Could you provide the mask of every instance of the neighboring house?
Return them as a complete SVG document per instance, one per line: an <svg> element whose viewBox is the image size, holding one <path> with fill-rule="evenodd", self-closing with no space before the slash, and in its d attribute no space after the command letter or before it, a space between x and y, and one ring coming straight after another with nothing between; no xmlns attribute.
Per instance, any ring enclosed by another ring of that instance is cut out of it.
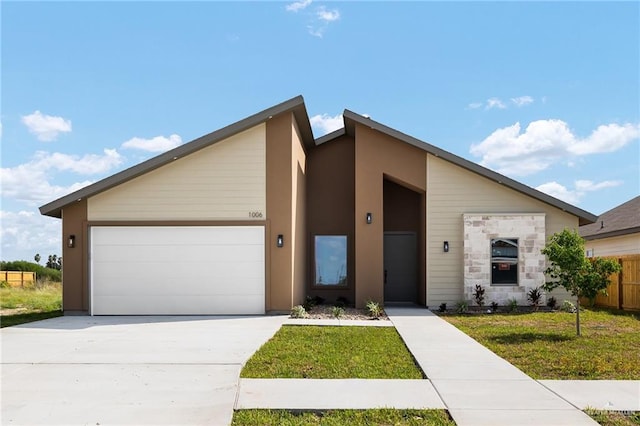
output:
<svg viewBox="0 0 640 426"><path fill-rule="evenodd" d="M526 305L526 290L544 283L545 258L540 253L548 236L565 228L576 229L597 219L594 215L462 158L345 109L343 129L314 140L303 97L296 97L116 174L41 207L42 214L62 219L63 247L63 307L66 312L77 311L93 314L258 314L270 311L288 311L307 296L320 295L330 302L342 296L362 307L368 299L386 303L405 302L432 306L472 299L472 289L477 283L486 287L486 300L504 303L511 297Z"/></svg>
<svg viewBox="0 0 640 426"><path fill-rule="evenodd" d="M580 226L579 233L585 240L585 247L588 257L596 257L616 256L640 254L640 195L604 213L598 217L595 223Z"/></svg>

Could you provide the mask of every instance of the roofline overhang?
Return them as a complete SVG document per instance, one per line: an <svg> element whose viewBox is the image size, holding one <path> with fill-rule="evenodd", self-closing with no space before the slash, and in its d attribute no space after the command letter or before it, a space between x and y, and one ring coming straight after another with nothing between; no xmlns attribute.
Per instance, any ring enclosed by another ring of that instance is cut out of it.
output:
<svg viewBox="0 0 640 426"><path fill-rule="evenodd" d="M636 233L640 233L640 227L632 227L634 228L621 229L613 231L603 233L599 234L583 235L582 238L587 241L607 238L632 234Z"/></svg>
<svg viewBox="0 0 640 426"><path fill-rule="evenodd" d="M593 223L597 220L597 216L591 213L544 193L496 172L437 147L384 125L369 118L345 109L343 113L344 129L347 134L355 137L356 123L388 135L418 148L437 157L445 160L498 183L564 211L579 217L579 225L583 225Z"/></svg>
<svg viewBox="0 0 640 426"><path fill-rule="evenodd" d="M293 113L298 126L305 149L311 149L315 144L312 131L304 101L303 96L297 96L208 134L200 137L157 156L103 179L44 205L39 208L41 214L61 219L63 207L73 203L100 193L193 153L267 121L278 115L289 112Z"/></svg>

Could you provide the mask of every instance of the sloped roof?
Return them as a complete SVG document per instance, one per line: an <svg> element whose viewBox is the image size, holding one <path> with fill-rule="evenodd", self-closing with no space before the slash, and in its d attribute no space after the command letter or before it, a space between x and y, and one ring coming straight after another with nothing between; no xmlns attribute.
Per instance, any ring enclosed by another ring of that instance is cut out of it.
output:
<svg viewBox="0 0 640 426"><path fill-rule="evenodd" d="M345 125L344 129L339 130L317 140L316 144L325 143L344 134L355 136L355 124L358 123L402 141L425 151L435 156L443 159L519 192L577 216L581 225L592 223L596 220L596 216L588 212L498 173L442 149L386 126L371 119L348 110L345 110L343 114Z"/></svg>
<svg viewBox="0 0 640 426"><path fill-rule="evenodd" d="M267 121L273 117L288 112L293 112L304 144L307 149L315 146L313 135L303 97L298 96L293 98L225 127L191 141L180 146L106 178L60 198L40 207L41 214L53 217L61 218L61 209L67 205L107 190L197 151L257 125Z"/></svg>
<svg viewBox="0 0 640 426"><path fill-rule="evenodd" d="M604 213L597 218L596 222L588 225L584 225L579 228L579 234L587 240L591 240L636 233L640 233L640 195Z"/></svg>
<svg viewBox="0 0 640 426"><path fill-rule="evenodd" d="M305 148L309 150L318 145L329 142L345 134L355 136L356 122L409 144L491 180L577 216L581 225L596 221L596 216L586 211L564 202L491 170L451 153L348 110L343 112L344 128L314 140L303 97L298 96L173 149L51 202L40 207L40 214L60 218L62 208L72 203L107 190L197 151L264 122L275 116L288 112L293 113L299 128Z"/></svg>

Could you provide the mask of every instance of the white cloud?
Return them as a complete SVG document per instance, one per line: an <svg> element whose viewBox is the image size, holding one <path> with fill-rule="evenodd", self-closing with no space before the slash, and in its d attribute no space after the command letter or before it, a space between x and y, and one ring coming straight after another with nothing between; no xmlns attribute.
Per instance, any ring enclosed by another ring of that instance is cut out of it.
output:
<svg viewBox="0 0 640 426"><path fill-rule="evenodd" d="M312 3L312 0L301 0L289 4L285 6L285 10L292 12L297 12L304 9Z"/></svg>
<svg viewBox="0 0 640 426"><path fill-rule="evenodd" d="M310 119L311 126L321 135L327 134L343 127L343 118L341 113L333 117L325 113L326 114L319 114L312 117Z"/></svg>
<svg viewBox="0 0 640 426"><path fill-rule="evenodd" d="M482 157L480 164L505 174L522 176L532 174L544 170L553 164L560 161L570 161L572 156L609 152L619 149L633 140L640 138L640 125L624 124L626 125L611 124L599 127L587 139L580 139L574 135L565 122L551 119L531 122L522 133L520 123L496 130L479 144L473 144L470 149L472 155Z"/></svg>
<svg viewBox="0 0 640 426"><path fill-rule="evenodd" d="M468 109L477 109L482 107L483 105L483 103L479 102L476 102L468 104Z"/></svg>
<svg viewBox="0 0 640 426"><path fill-rule="evenodd" d="M623 181L604 181L597 183L587 180L578 180L574 182L574 189L569 189L554 181L539 185L536 189L547 194L571 204L578 204L587 192L592 192L621 185Z"/></svg>
<svg viewBox="0 0 640 426"><path fill-rule="evenodd" d="M33 256L39 252L43 258L50 254L61 254L61 225L59 220L43 216L36 211L21 210L16 212L12 211L0 211L0 220L3 224L0 228L0 239L2 243L3 260L22 260L33 261Z"/></svg>
<svg viewBox="0 0 640 426"><path fill-rule="evenodd" d="M521 107L530 104L534 102L534 99L530 96L519 96L521 97L511 98L512 103L514 103L517 107Z"/></svg>
<svg viewBox="0 0 640 426"><path fill-rule="evenodd" d="M121 147L125 149L137 149L149 152L163 152L174 148L182 144L182 140L180 136L176 134L171 134L168 138L163 136L159 136L149 139L135 137L123 143Z"/></svg>
<svg viewBox="0 0 640 426"><path fill-rule="evenodd" d="M72 172L83 175L102 174L122 164L123 158L116 150L104 149L104 155L89 154L82 157L58 153L36 152L31 161L11 168L0 168L0 174L1 192L2 196L14 199L32 205L41 204L66 195L94 182L87 180L64 186L50 184L49 180L53 171Z"/></svg>
<svg viewBox="0 0 640 426"><path fill-rule="evenodd" d="M506 105L498 98L493 97L487 100L485 109L494 109L492 108L505 109Z"/></svg>
<svg viewBox="0 0 640 426"><path fill-rule="evenodd" d="M329 10L328 10L323 6L317 8L316 12L316 16L317 16L319 20L326 22L332 22L338 20L340 17L340 13L337 9Z"/></svg>
<svg viewBox="0 0 640 426"><path fill-rule="evenodd" d="M72 129L72 125L70 120L66 120L62 117L46 115L37 110L33 113L22 117L22 121L27 127L30 133L34 134L39 140L47 142L50 141L54 141L60 133L70 132Z"/></svg>

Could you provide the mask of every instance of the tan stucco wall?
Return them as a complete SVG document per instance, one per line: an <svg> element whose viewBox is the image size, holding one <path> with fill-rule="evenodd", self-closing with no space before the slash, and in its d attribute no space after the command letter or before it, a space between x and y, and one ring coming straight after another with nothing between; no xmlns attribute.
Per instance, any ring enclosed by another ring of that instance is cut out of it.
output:
<svg viewBox="0 0 640 426"><path fill-rule="evenodd" d="M266 211L266 170L265 166L266 126L261 124L201 150L90 198L88 204L88 220L265 220L258 214Z"/></svg>
<svg viewBox="0 0 640 426"><path fill-rule="evenodd" d="M593 256L598 257L618 255L640 254L640 233L626 235L593 240L589 240L585 241L585 250L593 250Z"/></svg>
<svg viewBox="0 0 640 426"><path fill-rule="evenodd" d="M87 201L84 199L66 206L62 211L62 256L63 260L62 271L63 295L63 311L67 312L76 311L88 311L89 307L87 264L88 240L86 223L87 217ZM67 241L70 235L75 235L75 247L71 248L67 247Z"/></svg>
<svg viewBox="0 0 640 426"><path fill-rule="evenodd" d="M383 184L385 177L400 183L417 192L424 192L426 188L426 165L424 151L364 126L357 124L355 143L356 162L355 167L355 215L356 295L356 306L361 307L369 300L383 301L383 239L384 231ZM374 219L370 225L366 223L366 212L372 213Z"/></svg>
<svg viewBox="0 0 640 426"><path fill-rule="evenodd" d="M546 218L546 237L565 228L578 229L578 218L570 214L483 177L432 155L428 154L426 159L428 187L426 204L427 236L427 305L436 307L441 303L455 303L463 300L463 260L464 239L463 230L463 213L544 213ZM449 253L443 252L443 241L449 241ZM564 294L558 292L557 298L561 301Z"/></svg>

